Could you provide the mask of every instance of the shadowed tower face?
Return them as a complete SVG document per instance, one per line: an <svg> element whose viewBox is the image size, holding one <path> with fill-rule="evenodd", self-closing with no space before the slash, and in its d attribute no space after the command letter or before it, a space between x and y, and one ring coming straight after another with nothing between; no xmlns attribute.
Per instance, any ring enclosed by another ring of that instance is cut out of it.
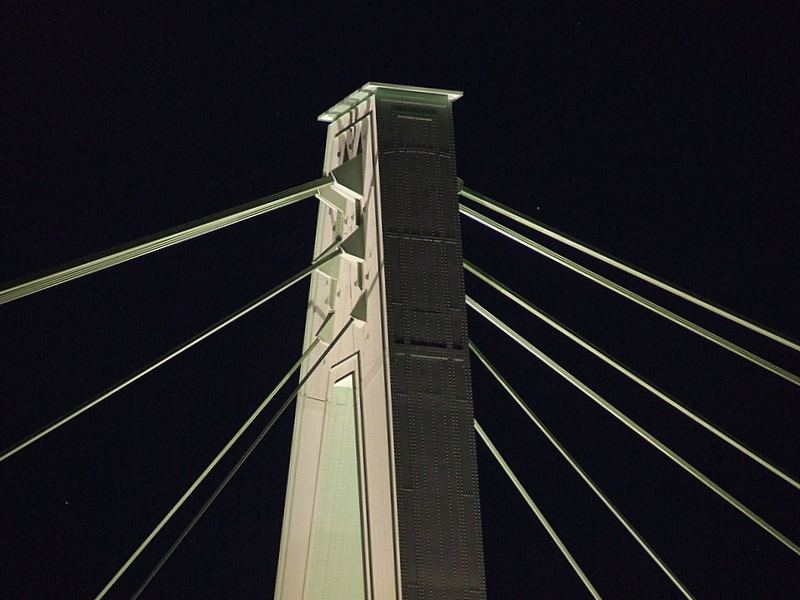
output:
<svg viewBox="0 0 800 600"><path fill-rule="evenodd" d="M354 322L306 384L298 398L275 598L288 599L360 599L485 598L482 545L475 452L451 103L461 95L457 92L369 83L319 117L329 123L324 171L335 176L338 184L320 194L315 257L340 240L344 253L312 276L304 346L320 341L305 367L312 364L350 318Z"/></svg>

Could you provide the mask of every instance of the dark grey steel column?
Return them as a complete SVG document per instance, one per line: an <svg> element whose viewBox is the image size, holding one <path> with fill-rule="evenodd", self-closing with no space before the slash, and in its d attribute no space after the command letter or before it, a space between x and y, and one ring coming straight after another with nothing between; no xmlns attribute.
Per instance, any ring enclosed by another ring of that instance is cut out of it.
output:
<svg viewBox="0 0 800 600"><path fill-rule="evenodd" d="M402 593L405 600L441 598L474 599L486 597L475 448L460 228L458 214L456 167L451 102L443 95L378 88L376 95L378 161L388 324L388 337Z"/></svg>

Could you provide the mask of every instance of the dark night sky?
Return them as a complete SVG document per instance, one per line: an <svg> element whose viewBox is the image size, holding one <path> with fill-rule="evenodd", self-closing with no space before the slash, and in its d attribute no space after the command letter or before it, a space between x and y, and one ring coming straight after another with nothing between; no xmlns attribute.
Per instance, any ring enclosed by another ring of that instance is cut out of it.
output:
<svg viewBox="0 0 800 600"><path fill-rule="evenodd" d="M368 80L462 89L466 95L454 105L459 171L469 186L793 337L800 338L797 316L798 208L798 9L634 10L612 14L565 2L557 12L399 6L260 12L209 5L180 12L95 8L0 9L3 32L0 53L0 282L13 279L313 179L320 174L326 130L315 116ZM302 284L0 466L0 598L86 598L96 594L300 353L307 285ZM106 388L309 263L314 237L315 201L292 207L0 308L0 446L5 447ZM799 559L472 314L470 333L698 598L796 598L800 592ZM800 474L798 389L474 225L463 224L465 255L794 475ZM148 589L150 598L248 598L273 594L292 420L284 417ZM473 361L475 412L603 595L609 598L678 598L674 589L481 368ZM468 290L797 542L800 538L797 493L468 277ZM492 598L583 598L580 583L486 451L479 454L488 592ZM217 473L118 583L110 597L129 597L218 481ZM655 292L652 296L798 373L799 357Z"/></svg>

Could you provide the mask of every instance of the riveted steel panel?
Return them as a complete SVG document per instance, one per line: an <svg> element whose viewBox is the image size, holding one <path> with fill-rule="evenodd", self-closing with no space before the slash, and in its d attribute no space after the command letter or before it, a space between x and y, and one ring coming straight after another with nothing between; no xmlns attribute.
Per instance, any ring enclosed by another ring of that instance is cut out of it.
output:
<svg viewBox="0 0 800 600"><path fill-rule="evenodd" d="M485 589L472 408L464 294L451 102L446 96L380 89L376 93L377 136L386 295L394 451L397 492L398 533L402 592L404 598L485 598Z"/></svg>

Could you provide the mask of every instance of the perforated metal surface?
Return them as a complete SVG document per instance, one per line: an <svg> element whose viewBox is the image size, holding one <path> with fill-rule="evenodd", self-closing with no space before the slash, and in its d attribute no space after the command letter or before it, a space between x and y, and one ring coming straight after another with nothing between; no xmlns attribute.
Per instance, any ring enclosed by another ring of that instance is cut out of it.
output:
<svg viewBox="0 0 800 600"><path fill-rule="evenodd" d="M388 330L401 580L403 599L485 598L483 560L467 338L451 103L447 96L381 89L376 92L377 133Z"/></svg>

